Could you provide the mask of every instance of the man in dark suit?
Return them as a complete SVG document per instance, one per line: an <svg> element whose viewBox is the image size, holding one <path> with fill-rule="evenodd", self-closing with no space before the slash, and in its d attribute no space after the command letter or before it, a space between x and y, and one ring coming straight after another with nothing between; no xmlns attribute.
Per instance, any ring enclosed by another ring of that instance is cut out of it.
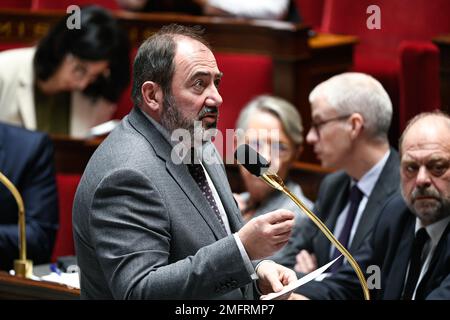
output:
<svg viewBox="0 0 450 320"><path fill-rule="evenodd" d="M0 123L0 171L16 186L24 201L26 221L27 258L33 260L34 264L49 262L54 244L58 223L58 206L54 164L53 159L53 147L49 138L43 133L29 131L25 129ZM4 185L0 183L0 269L9 270L13 267L13 261L19 257L18 223L18 208L14 197Z"/></svg>
<svg viewBox="0 0 450 320"><path fill-rule="evenodd" d="M321 184L314 210L317 215L351 253L359 249L371 232L385 200L399 189L399 161L397 152L389 146L387 135L392 115L392 106L388 95L379 82L370 76L359 73L346 73L333 77L317 86L310 94L312 117L312 125L306 141L314 146L314 150L323 167L341 169L327 176ZM302 227L295 230L288 244L275 259L279 263L292 268L301 273L308 273L325 264L340 254L311 220ZM332 267L331 272L344 261L342 257Z"/></svg>
<svg viewBox="0 0 450 320"><path fill-rule="evenodd" d="M99 299L239 299L252 297L252 280L258 278L258 285L262 293L281 290L283 286L297 279L294 272L273 262L260 262L256 267L252 261L271 255L288 241L294 221L294 213L286 210L278 210L254 219L243 227L240 212L233 198L220 157L213 144L202 140L209 128L215 128L222 99L217 89L221 78L214 56L197 30L177 25L171 25L163 28L140 46L134 64L133 100L136 106L131 112L98 148L88 163L76 193L73 214L74 236L79 267L82 298Z"/></svg>
<svg viewBox="0 0 450 320"><path fill-rule="evenodd" d="M354 255L363 272L370 266L379 267L379 274L367 274L366 277L379 277L379 286L375 281L371 291L372 299L450 299L450 121L450 117L441 113L425 113L415 117L405 130L400 141L401 159L401 192L391 197L383 209L373 231L372 235ZM349 265L344 265L332 276L320 282L313 281L298 289L298 293L312 299L362 299L362 291L354 271ZM303 298L301 295L294 298Z"/></svg>

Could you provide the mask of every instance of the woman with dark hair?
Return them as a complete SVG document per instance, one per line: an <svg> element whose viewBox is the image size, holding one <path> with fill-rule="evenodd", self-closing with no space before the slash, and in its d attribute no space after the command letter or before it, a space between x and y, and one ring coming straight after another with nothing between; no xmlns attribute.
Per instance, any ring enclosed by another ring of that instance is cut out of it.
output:
<svg viewBox="0 0 450 320"><path fill-rule="evenodd" d="M76 137L84 137L91 127L110 120L115 110L115 104L129 83L130 78L129 45L127 35L119 26L115 18L108 11L96 6L89 6L81 9L80 28L68 28L66 23L68 16L55 25L36 47L10 50L0 53L0 120L32 129L57 134L66 134Z"/></svg>

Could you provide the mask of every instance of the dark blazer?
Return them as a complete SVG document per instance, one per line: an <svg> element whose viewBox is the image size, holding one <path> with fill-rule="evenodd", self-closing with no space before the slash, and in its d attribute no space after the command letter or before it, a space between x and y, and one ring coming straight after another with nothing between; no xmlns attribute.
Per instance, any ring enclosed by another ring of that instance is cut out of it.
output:
<svg viewBox="0 0 450 320"><path fill-rule="evenodd" d="M391 152L370 196L363 212L355 234L349 249L350 253L355 252L363 243L365 239L369 236L378 217L381 209L387 198L399 190L400 181L399 170L399 157L397 152L391 148ZM338 217L347 203L351 177L343 171L340 171L326 176L321 184L317 200L314 207L313 211L325 224L333 233L333 231ZM276 262L291 268L295 266L297 254L304 249L311 253L315 253L319 267L330 261L330 249L331 243L316 226L310 219L300 228L296 228L287 245L283 250L283 256L276 259Z"/></svg>
<svg viewBox="0 0 450 320"><path fill-rule="evenodd" d="M0 123L0 171L15 185L22 197L24 202L26 218L27 258L33 260L34 264L47 263L50 259L58 226L58 205L53 156L53 147L49 138L43 133L29 131L25 129ZM4 185L0 183L0 268L6 270L13 268L13 260L18 258L18 209L13 196Z"/></svg>
<svg viewBox="0 0 450 320"><path fill-rule="evenodd" d="M363 272L366 272L368 266L374 265L380 267L381 279L381 288L371 290L371 299L400 299L403 289L414 237L415 215L409 211L401 195L397 192L387 203L382 211L371 236L354 255ZM416 300L429 299L450 299L450 223L446 228L437 246L429 267L417 290L416 295ZM359 282L352 268L348 265L343 265L335 274L321 282L313 281L297 289L297 292L313 299L362 299L363 295ZM373 272L365 275L367 279Z"/></svg>
<svg viewBox="0 0 450 320"><path fill-rule="evenodd" d="M233 235L227 235L206 199L190 174L186 165L172 162L172 146L137 107L131 112L97 149L88 164L76 192L73 213L74 236L78 264L81 270L80 279L82 298L99 299L235 299L250 298L252 280L247 270ZM233 233L239 230L242 224L241 216L233 198L220 157L211 143L205 149L206 159L216 159L220 163L212 164L207 160L204 165L214 183L225 209Z"/></svg>

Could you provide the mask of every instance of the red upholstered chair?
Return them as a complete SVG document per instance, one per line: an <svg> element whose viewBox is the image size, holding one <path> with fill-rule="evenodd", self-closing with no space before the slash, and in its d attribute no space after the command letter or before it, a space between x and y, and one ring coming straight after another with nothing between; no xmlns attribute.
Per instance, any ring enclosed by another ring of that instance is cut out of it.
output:
<svg viewBox="0 0 450 320"><path fill-rule="evenodd" d="M57 177L57 183L59 198L59 230L58 230L52 256L52 261L56 261L57 258L61 256L71 255L75 255L72 227L72 209L75 192L81 177L80 175L58 174Z"/></svg>
<svg viewBox="0 0 450 320"><path fill-rule="evenodd" d="M405 127L405 121L418 112L436 107L439 103L439 95L436 90L427 90L431 88L439 88L438 76L430 74L438 70L437 48L429 41L436 35L450 32L450 20L448 16L450 9L450 0L380 0L375 2L370 0L325 0L324 10L321 30L325 32L355 35L359 37L360 42L355 51L354 62L354 70L370 74L380 80L392 98L394 105L394 112L397 111L397 123L393 123L399 130ZM375 3L381 10L381 29L368 30L366 22L370 14L366 13L367 8Z"/></svg>
<svg viewBox="0 0 450 320"><path fill-rule="evenodd" d="M272 81L273 68L271 58L260 55L255 55L228 53L216 53L215 56L218 64L219 70L224 73L220 86L220 93L223 99L223 103L220 109L218 125L218 129L222 132L223 140L223 149L216 143L220 152L225 151L226 139L226 129L234 129L236 121L240 111L247 102L254 97L261 94L269 94L273 92ZM227 156L232 158L232 154L228 154ZM223 152L221 156L226 156Z"/></svg>
<svg viewBox="0 0 450 320"><path fill-rule="evenodd" d="M112 10L116 10L121 9L115 0L55 0L32 0L33 4L32 5L32 10L48 9L61 10L66 10L67 7L71 5L76 5L83 6L92 4L96 4L105 8Z"/></svg>
<svg viewBox="0 0 450 320"><path fill-rule="evenodd" d="M317 31L320 29L322 23L322 19L325 0L295 0L296 7L302 19L302 23L306 25L311 27Z"/></svg>

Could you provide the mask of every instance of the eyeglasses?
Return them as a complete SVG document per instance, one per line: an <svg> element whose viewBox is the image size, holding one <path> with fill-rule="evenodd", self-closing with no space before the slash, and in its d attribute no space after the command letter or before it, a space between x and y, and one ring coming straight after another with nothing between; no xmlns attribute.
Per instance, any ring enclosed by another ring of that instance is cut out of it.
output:
<svg viewBox="0 0 450 320"><path fill-rule="evenodd" d="M352 115L350 114L348 115L344 115L336 117L321 121L317 122L314 122L314 120L311 124L311 129L313 129L319 138L320 136L320 128L327 124L328 123L335 121L341 121L346 119L350 117Z"/></svg>

